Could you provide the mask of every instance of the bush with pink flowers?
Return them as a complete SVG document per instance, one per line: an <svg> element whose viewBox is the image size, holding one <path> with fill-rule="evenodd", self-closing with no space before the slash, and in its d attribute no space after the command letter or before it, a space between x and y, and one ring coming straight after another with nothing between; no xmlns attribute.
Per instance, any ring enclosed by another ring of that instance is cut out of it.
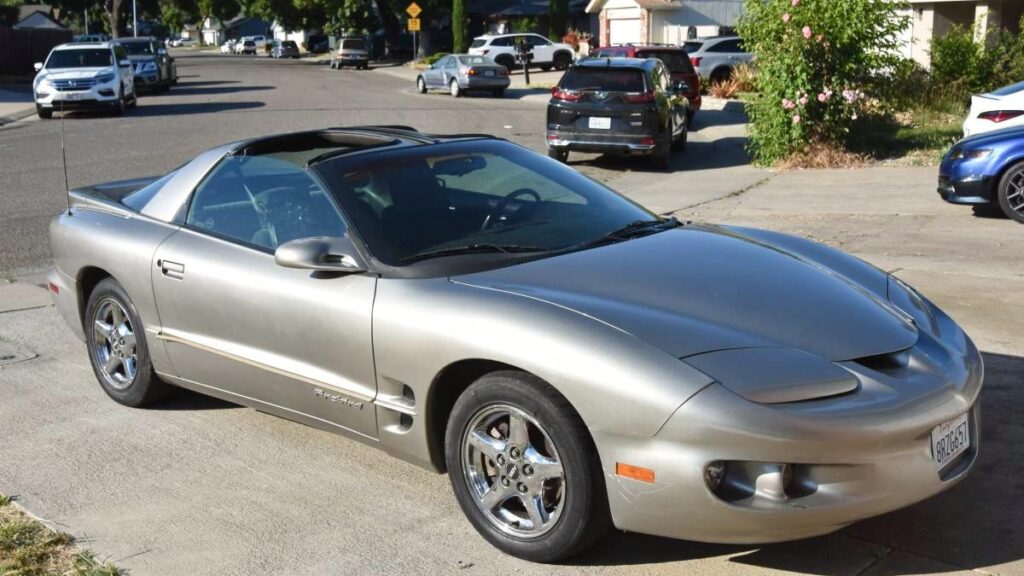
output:
<svg viewBox="0 0 1024 576"><path fill-rule="evenodd" d="M738 27L747 49L754 54L757 71L757 92L749 104L751 147L756 161L762 164L774 164L818 146L842 149L851 126L871 90L873 76L892 69L899 60L898 34L906 22L899 16L900 2L883 0L746 0L746 13Z"/></svg>

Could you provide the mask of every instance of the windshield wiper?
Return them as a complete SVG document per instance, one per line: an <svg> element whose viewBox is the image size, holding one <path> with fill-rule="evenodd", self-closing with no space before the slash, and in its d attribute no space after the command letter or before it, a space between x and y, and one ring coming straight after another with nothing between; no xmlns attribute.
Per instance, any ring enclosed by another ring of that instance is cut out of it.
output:
<svg viewBox="0 0 1024 576"><path fill-rule="evenodd" d="M508 244L480 243L474 244L442 248L434 250L425 251L401 258L399 262L408 263L431 258L468 254L491 253L518 253L541 252L547 249L534 246L527 246Z"/></svg>
<svg viewBox="0 0 1024 576"><path fill-rule="evenodd" d="M641 236L666 230L678 227L683 224L673 216L667 219L653 220L637 220L620 228L607 233L602 236L592 240L584 242L573 247L573 249L580 249L593 247L614 242L632 239Z"/></svg>

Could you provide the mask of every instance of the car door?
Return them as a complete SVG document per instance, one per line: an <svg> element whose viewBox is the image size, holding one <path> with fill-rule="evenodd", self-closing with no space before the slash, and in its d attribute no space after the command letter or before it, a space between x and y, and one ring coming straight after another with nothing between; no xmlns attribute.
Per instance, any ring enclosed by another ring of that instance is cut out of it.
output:
<svg viewBox="0 0 1024 576"><path fill-rule="evenodd" d="M153 261L153 287L162 326L160 335L178 377L236 398L256 400L285 415L305 415L318 425L325 423L376 438L376 418L373 403L376 393L371 336L371 314L377 280L371 275L326 274L276 265L273 250L284 242L305 237L343 235L347 226L332 199L304 170L290 162L265 156L228 156L196 187L182 227L158 248Z"/></svg>
<svg viewBox="0 0 1024 576"><path fill-rule="evenodd" d="M458 62L457 58L453 56L446 57L446 64L443 69L444 75L444 86L448 86L453 79L457 79L458 73Z"/></svg>
<svg viewBox="0 0 1024 576"><path fill-rule="evenodd" d="M448 61L451 57L446 56L434 63L425 73L425 81L429 87L439 87L444 86L443 75L443 70Z"/></svg>
<svg viewBox="0 0 1024 576"><path fill-rule="evenodd" d="M129 60L126 50L119 44L115 44L113 47L114 60L119 72L121 83L122 95L134 94L134 75L131 62Z"/></svg>
<svg viewBox="0 0 1024 576"><path fill-rule="evenodd" d="M552 63L554 52L553 44L547 39L541 36L535 34L527 35L527 40L534 55L533 60L534 63Z"/></svg>

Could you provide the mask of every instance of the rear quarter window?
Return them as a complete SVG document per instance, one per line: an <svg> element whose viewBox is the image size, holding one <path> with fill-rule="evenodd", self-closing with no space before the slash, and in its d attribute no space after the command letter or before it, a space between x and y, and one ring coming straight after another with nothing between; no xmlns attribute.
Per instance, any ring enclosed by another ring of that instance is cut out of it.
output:
<svg viewBox="0 0 1024 576"><path fill-rule="evenodd" d="M486 40L482 39L476 39L471 43L470 48L478 48L482 47L486 45Z"/></svg>
<svg viewBox="0 0 1024 576"><path fill-rule="evenodd" d="M615 92L645 92L644 74L642 70L634 68L594 68L578 67L565 74L561 85L562 89L572 91L589 90Z"/></svg>

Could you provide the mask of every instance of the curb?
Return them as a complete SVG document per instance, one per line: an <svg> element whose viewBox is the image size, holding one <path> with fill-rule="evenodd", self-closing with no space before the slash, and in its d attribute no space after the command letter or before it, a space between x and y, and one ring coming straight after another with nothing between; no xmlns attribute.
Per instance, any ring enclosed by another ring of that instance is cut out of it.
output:
<svg viewBox="0 0 1024 576"><path fill-rule="evenodd" d="M33 104L32 107L17 111L7 116L0 116L0 126L16 122L33 115L37 112Z"/></svg>

